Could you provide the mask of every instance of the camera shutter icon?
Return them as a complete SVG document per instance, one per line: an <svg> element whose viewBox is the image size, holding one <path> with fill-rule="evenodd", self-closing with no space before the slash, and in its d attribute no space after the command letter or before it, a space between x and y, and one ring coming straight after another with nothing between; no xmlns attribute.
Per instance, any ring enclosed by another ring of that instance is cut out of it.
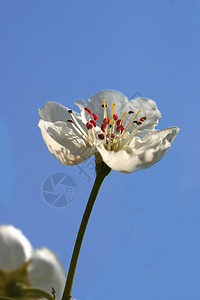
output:
<svg viewBox="0 0 200 300"><path fill-rule="evenodd" d="M54 207L63 207L69 205L74 199L76 195L77 191L77 187L76 183L73 178L69 175L65 173L54 173L46 178L42 186L42 194L45 201L49 204Z"/></svg>

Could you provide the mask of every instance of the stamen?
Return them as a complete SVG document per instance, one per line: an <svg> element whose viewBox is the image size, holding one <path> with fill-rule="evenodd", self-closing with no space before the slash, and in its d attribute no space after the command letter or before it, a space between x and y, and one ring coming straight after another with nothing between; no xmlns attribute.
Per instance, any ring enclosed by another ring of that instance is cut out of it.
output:
<svg viewBox="0 0 200 300"><path fill-rule="evenodd" d="M117 126L119 126L121 122L121 119L118 119L116 123Z"/></svg>
<svg viewBox="0 0 200 300"><path fill-rule="evenodd" d="M67 122L71 123L72 127L78 132L80 136L88 142L89 142L89 139L85 132L83 130L83 134L79 129L80 128L78 128L74 125L74 121L72 119L68 119Z"/></svg>
<svg viewBox="0 0 200 300"><path fill-rule="evenodd" d="M116 121L118 119L118 115L114 114L113 115L113 119Z"/></svg>
<svg viewBox="0 0 200 300"><path fill-rule="evenodd" d="M93 141L96 141L96 137L94 128L94 124L91 125L93 125L91 130L93 139ZM95 122L95 124L97 123L93 120L91 121ZM90 121L90 123L91 123L91 122ZM96 126L95 125L95 127L96 127ZM90 131L89 130L89 132L90 132Z"/></svg>
<svg viewBox="0 0 200 300"><path fill-rule="evenodd" d="M81 130L82 134L88 138L86 133L80 125L74 116L72 112L72 110L67 111L70 113L72 118L74 121L74 122L77 126L80 132Z"/></svg>
<svg viewBox="0 0 200 300"><path fill-rule="evenodd" d="M110 152L111 148L111 138L112 132L111 128L112 130L112 126L110 123L109 128L109 132L108 137L109 135L108 144L108 149Z"/></svg>
<svg viewBox="0 0 200 300"><path fill-rule="evenodd" d="M142 125L143 122L142 121L138 121L137 124L138 126Z"/></svg>
<svg viewBox="0 0 200 300"><path fill-rule="evenodd" d="M145 117L143 117L139 120L143 122L144 121L148 118Z"/></svg>
<svg viewBox="0 0 200 300"><path fill-rule="evenodd" d="M110 120L108 116L107 118L105 118L103 119L103 123L108 124L110 123Z"/></svg>
<svg viewBox="0 0 200 300"><path fill-rule="evenodd" d="M97 134L95 127L97 126L96 121L98 118L98 114L92 112L89 108L85 107L85 111L89 114L86 120L87 123L85 125L88 130L86 133L76 119L72 112L72 110L68 110L72 117L72 119L68 119L67 122L71 123L74 129L89 143L94 143L97 139L101 140L105 148L109 151L117 151L123 148L123 146L128 145L139 129L139 125L140 127L146 119L145 115L138 120L136 120L141 111L140 108L131 122L129 121L134 111L130 110L127 115L127 112L124 112L122 117L120 120L117 114L114 114L114 111L116 104L111 104L111 115L108 116L107 106L106 103L106 99L103 99L103 103L102 107L104 108L104 118L101 125L101 133ZM133 129L130 133L124 136L124 134L128 131L132 124L134 124ZM124 121L124 126L122 125ZM126 115L128 116L125 118Z"/></svg>
<svg viewBox="0 0 200 300"><path fill-rule="evenodd" d="M124 118L127 113L125 111L124 113L121 120L120 125L122 124Z"/></svg>
<svg viewBox="0 0 200 300"><path fill-rule="evenodd" d="M104 133L105 131L107 127L108 126L104 123L102 123L101 128L101 129Z"/></svg>
<svg viewBox="0 0 200 300"><path fill-rule="evenodd" d="M125 130L123 133L124 136L125 133L130 127L133 123L141 111L140 108L134 118L129 125Z"/></svg>
<svg viewBox="0 0 200 300"><path fill-rule="evenodd" d="M89 122L87 122L86 125L86 127L88 130L92 129L93 125Z"/></svg>
<svg viewBox="0 0 200 300"><path fill-rule="evenodd" d="M92 114L91 110L88 108L83 108L90 114Z"/></svg>
<svg viewBox="0 0 200 300"><path fill-rule="evenodd" d="M104 138L104 134L99 134L98 136L102 141Z"/></svg>
<svg viewBox="0 0 200 300"><path fill-rule="evenodd" d="M116 130L117 130L117 132L121 131L121 134L123 132L124 128L122 125L119 125Z"/></svg>
<svg viewBox="0 0 200 300"><path fill-rule="evenodd" d="M111 119L110 121L112 124L113 120L114 110L115 104L112 104L111 107Z"/></svg>
<svg viewBox="0 0 200 300"><path fill-rule="evenodd" d="M96 113L92 113L92 115L94 118L94 120L97 120L98 119L98 115Z"/></svg>
<svg viewBox="0 0 200 300"><path fill-rule="evenodd" d="M139 128L139 126L134 126L134 127L130 135L128 137L127 136L123 142L123 144L124 146L128 144L129 144L129 143L135 135Z"/></svg>
<svg viewBox="0 0 200 300"><path fill-rule="evenodd" d="M91 122L93 126L96 127L96 123L95 120L90 120L90 124Z"/></svg>
<svg viewBox="0 0 200 300"><path fill-rule="evenodd" d="M107 107L106 103L106 99L103 99L104 113L106 120L107 118L107 112L106 107Z"/></svg>
<svg viewBox="0 0 200 300"><path fill-rule="evenodd" d="M130 110L128 113L128 117L124 126L126 128L130 120L131 116L134 112L135 111Z"/></svg>

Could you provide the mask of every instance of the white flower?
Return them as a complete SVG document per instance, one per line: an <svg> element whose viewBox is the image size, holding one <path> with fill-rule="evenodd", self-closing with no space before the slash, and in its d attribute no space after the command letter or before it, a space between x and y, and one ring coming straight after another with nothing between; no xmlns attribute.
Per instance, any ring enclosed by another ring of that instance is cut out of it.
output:
<svg viewBox="0 0 200 300"><path fill-rule="evenodd" d="M0 225L0 275L4 274L0 283L0 295L9 296L9 290L5 290L9 285L9 281L12 281L14 277L16 281L39 288L49 293L52 291L52 286L55 290L57 299L61 297L65 282L65 272L57 256L53 252L46 248L37 249L35 252L30 243L20 230L10 225Z"/></svg>
<svg viewBox="0 0 200 300"><path fill-rule="evenodd" d="M161 116L156 104L153 100L142 97L130 100L118 91L108 90L103 90L90 97L87 105L83 99L80 99L75 102L80 109L80 113L73 112L69 109L55 102L47 102L42 109L39 109L40 120L39 125L44 140L50 152L62 163L68 165L79 164L94 154L97 160L100 158L112 169L120 172L129 173L142 169L148 168L157 162L165 155L179 130L179 128L174 126L160 130L155 130L158 120Z"/></svg>
<svg viewBox="0 0 200 300"><path fill-rule="evenodd" d="M22 265L30 260L32 253L33 250L31 245L27 238L25 237L19 229L17 229L11 225L0 225L0 270L5 270L3 271L9 272L14 271L20 268Z"/></svg>

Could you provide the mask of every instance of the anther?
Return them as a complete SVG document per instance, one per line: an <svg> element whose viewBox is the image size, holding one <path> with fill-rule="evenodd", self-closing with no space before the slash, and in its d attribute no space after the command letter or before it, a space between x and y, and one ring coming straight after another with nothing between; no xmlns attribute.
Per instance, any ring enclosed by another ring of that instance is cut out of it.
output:
<svg viewBox="0 0 200 300"><path fill-rule="evenodd" d="M91 110L88 108L83 108L90 114L92 114Z"/></svg>
<svg viewBox="0 0 200 300"><path fill-rule="evenodd" d="M137 124L138 126L142 125L143 122L142 121L138 121Z"/></svg>
<svg viewBox="0 0 200 300"><path fill-rule="evenodd" d="M96 113L92 113L92 115L94 118L95 121L96 119L97 121L98 117Z"/></svg>
<svg viewBox="0 0 200 300"><path fill-rule="evenodd" d="M117 126L119 126L121 122L121 119L118 119L116 123Z"/></svg>
<svg viewBox="0 0 200 300"><path fill-rule="evenodd" d="M104 134L99 134L98 136L102 141L104 138Z"/></svg>
<svg viewBox="0 0 200 300"><path fill-rule="evenodd" d="M102 107L104 107L104 104L102 104ZM105 106L106 107L107 107L106 103Z"/></svg>
<svg viewBox="0 0 200 300"><path fill-rule="evenodd" d="M105 132L107 125L104 123L102 123L101 128L102 131Z"/></svg>
<svg viewBox="0 0 200 300"><path fill-rule="evenodd" d="M121 131L121 134L123 132L124 128L122 125L119 125L116 130L117 130L117 132Z"/></svg>
<svg viewBox="0 0 200 300"><path fill-rule="evenodd" d="M116 121L118 119L118 115L117 114L113 114L113 119Z"/></svg>
<svg viewBox="0 0 200 300"><path fill-rule="evenodd" d="M68 114L69 112L71 115L72 111L73 110L68 110Z"/></svg>
<svg viewBox="0 0 200 300"><path fill-rule="evenodd" d="M72 119L68 119L67 122L71 123L75 123L74 122Z"/></svg>
<svg viewBox="0 0 200 300"><path fill-rule="evenodd" d="M147 118L146 117L142 117L141 119L140 117L140 121L142 121L142 122L146 120Z"/></svg>
<svg viewBox="0 0 200 300"><path fill-rule="evenodd" d="M95 127L96 127L96 123L95 120L90 120L90 123Z"/></svg>
<svg viewBox="0 0 200 300"><path fill-rule="evenodd" d="M129 114L133 114L135 112L131 110L127 113Z"/></svg>
<svg viewBox="0 0 200 300"><path fill-rule="evenodd" d="M92 129L93 125L89 122L86 123L86 127L89 131L89 129Z"/></svg>
<svg viewBox="0 0 200 300"><path fill-rule="evenodd" d="M110 123L110 119L108 117L103 119L103 123L108 124Z"/></svg>

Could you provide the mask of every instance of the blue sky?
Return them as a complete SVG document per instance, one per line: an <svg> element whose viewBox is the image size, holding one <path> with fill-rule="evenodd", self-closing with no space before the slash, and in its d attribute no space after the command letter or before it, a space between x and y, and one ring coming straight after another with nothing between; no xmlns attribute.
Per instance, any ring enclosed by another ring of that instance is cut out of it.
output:
<svg viewBox="0 0 200 300"><path fill-rule="evenodd" d="M167 155L157 164L150 169L127 175L112 171L103 185L93 211L85 237L77 269L72 296L81 300L133 299L142 300L196 300L200 298L200 261L199 257L200 245L200 234L199 143L199 103L200 91L199 86L200 4L198 0L126 1L106 0L96 1L10 0L0 2L1 57L0 148L1 175L0 204L0 222L14 225L22 229L35 248L46 246L58 253L67 271L78 227L93 183L92 157L88 162L90 166L84 165L85 175L77 166L71 167L62 165L49 153L43 141L37 125L39 118L36 110L44 105L45 101L54 100L74 109L74 101L81 97L86 98L102 89L117 89L129 97L137 93L156 101L162 115L158 128L162 128L177 125L181 130ZM77 193L73 202L67 206L60 208L52 207L44 201L42 194L43 183L48 176L60 172L69 175L76 181Z"/></svg>

